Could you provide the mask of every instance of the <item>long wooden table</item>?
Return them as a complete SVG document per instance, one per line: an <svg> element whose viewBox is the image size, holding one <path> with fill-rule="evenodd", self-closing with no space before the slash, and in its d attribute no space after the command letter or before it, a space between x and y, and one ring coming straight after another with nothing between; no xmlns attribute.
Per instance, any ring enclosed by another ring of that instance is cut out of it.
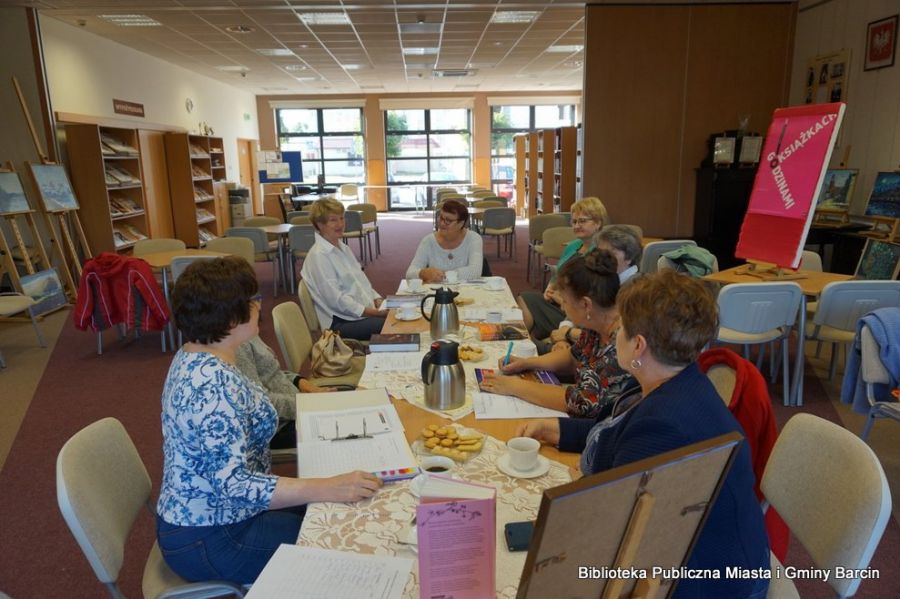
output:
<svg viewBox="0 0 900 599"><path fill-rule="evenodd" d="M795 272L802 277L789 280L799 285L804 295L801 303L798 327L798 336L799 340L795 364L788 405L799 406L803 404L804 353L806 318L806 296L817 297L828 283L852 279L851 275L823 272L799 270ZM724 284L747 283L785 282L777 279L764 279L754 275L746 273L747 265L742 265L705 276L705 280Z"/></svg>

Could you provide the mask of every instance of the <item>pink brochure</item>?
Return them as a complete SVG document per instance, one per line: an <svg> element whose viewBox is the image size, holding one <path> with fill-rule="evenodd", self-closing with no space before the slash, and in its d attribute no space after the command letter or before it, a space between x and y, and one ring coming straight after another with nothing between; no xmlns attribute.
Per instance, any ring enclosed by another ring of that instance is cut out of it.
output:
<svg viewBox="0 0 900 599"><path fill-rule="evenodd" d="M451 596L455 599L491 599L495 594L496 560L496 489L490 487L439 476L431 476L435 490L446 491L447 497L426 497L423 492L417 515L420 599L429 599Z"/></svg>

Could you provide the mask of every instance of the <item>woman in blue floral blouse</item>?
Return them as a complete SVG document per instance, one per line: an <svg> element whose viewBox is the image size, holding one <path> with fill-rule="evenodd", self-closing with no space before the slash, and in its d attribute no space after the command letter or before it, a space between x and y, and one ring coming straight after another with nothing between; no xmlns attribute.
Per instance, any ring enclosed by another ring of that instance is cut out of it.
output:
<svg viewBox="0 0 900 599"><path fill-rule="evenodd" d="M235 365L237 347L257 335L260 301L255 273L246 261L236 256L195 262L179 277L172 297L175 322L188 341L177 353L169 370L162 396L162 418L164 470L157 510L157 537L164 559L175 572L189 581L216 579L252 584L279 544L296 542L307 503L315 501L356 501L372 496L382 484L377 477L359 471L324 479L298 479L274 476L270 471L269 442L275 431L278 417L263 388L243 376Z"/></svg>
<svg viewBox="0 0 900 599"><path fill-rule="evenodd" d="M615 303L619 285L616 258L608 251L595 249L582 256L572 257L558 272L556 282L559 297L566 316L582 331L578 338L571 338L571 351L555 351L540 356L524 358L512 357L508 365L501 365L501 375L486 375L481 387L486 392L515 396L541 406L565 412L574 417L593 418L610 406L619 397L636 389L638 385L633 376L618 365L616 357L615 339L619 321ZM565 388L523 379L517 376L505 376L528 370L546 370L562 374L575 373L575 384Z"/></svg>

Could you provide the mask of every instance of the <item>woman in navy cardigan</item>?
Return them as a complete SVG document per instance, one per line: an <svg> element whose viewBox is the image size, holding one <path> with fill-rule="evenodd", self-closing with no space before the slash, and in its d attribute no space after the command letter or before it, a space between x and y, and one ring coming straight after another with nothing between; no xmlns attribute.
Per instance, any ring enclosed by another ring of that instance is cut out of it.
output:
<svg viewBox="0 0 900 599"><path fill-rule="evenodd" d="M557 445L564 451L582 451L580 467L583 475L593 474L734 431L743 432L696 362L698 354L717 331L717 307L715 299L700 282L670 270L636 280L621 290L617 302L622 325L615 340L619 364L634 375L641 387L641 393L620 398L609 414L596 419L543 419L521 426L519 434ZM680 579L673 597L765 598L768 579L727 578L725 568L736 567L761 572L770 568L769 552L762 511L753 491L754 479L748 444L743 443L685 567L720 570L720 579Z"/></svg>

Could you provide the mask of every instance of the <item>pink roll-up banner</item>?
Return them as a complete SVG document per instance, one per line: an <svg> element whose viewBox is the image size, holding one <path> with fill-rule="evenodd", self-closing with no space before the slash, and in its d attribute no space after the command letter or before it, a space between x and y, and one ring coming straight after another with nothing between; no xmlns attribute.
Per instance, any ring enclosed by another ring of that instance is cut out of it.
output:
<svg viewBox="0 0 900 599"><path fill-rule="evenodd" d="M843 102L776 109L766 137L747 212L744 219L735 253L737 257L795 269L799 266L805 241L813 218L815 200L822 185L846 106Z"/></svg>

